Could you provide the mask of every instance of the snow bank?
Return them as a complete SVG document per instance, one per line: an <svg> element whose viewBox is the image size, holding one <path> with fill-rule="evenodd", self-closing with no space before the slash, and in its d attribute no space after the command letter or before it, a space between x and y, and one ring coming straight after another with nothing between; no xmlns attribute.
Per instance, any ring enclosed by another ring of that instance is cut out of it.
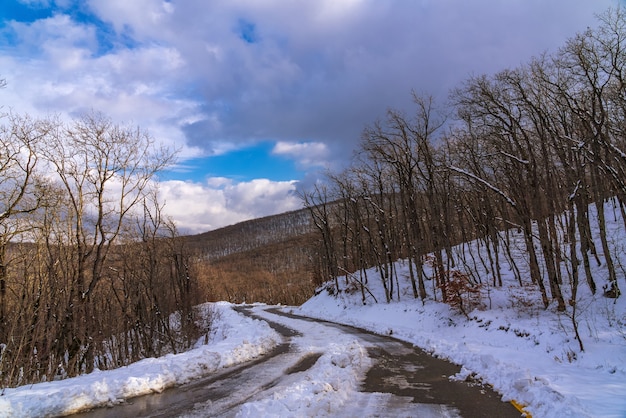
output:
<svg viewBox="0 0 626 418"><path fill-rule="evenodd" d="M211 304L216 315L208 345L203 345L199 340L194 349L184 353L167 355L160 358L149 358L115 370L101 371L61 381L43 383L4 390L0 400L0 417L47 417L67 415L98 406L111 405L136 396L162 391L167 388L207 375L216 370L252 359L269 351L281 342L281 337L264 322L246 317L233 311L230 304L224 303Z"/></svg>
<svg viewBox="0 0 626 418"><path fill-rule="evenodd" d="M240 418L251 417L323 417L336 416L346 403L353 399L360 382L360 376L364 375L371 365L371 361L367 355L366 351L356 340L348 344L332 344L326 349L326 353L320 357L312 368L308 370L291 385L282 387L269 398L244 404L236 416Z"/></svg>

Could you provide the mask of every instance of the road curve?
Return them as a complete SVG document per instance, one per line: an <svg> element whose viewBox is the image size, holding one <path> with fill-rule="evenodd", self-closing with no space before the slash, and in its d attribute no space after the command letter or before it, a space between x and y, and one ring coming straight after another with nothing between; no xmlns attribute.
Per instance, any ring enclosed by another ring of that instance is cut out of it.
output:
<svg viewBox="0 0 626 418"><path fill-rule="evenodd" d="M458 372L460 367L444 360L433 357L411 344L356 328L288 314L276 309L269 309L267 313L286 316L291 320L290 327L281 324L278 317L273 321L264 316L254 315L247 307L236 307L239 312L264 320L284 337L284 342L266 355L251 362L226 369L209 377L156 394L142 396L109 408L102 408L74 415L79 418L206 416L234 416L241 405L251 400L261 399L274 388L286 383L290 375L305 371L312 367L323 353L300 352L292 343L292 339L301 335L294 325L301 321L312 321L319 325L335 328L362 341L373 363L362 382L360 391L372 395L367 398L377 405L363 405L363 413L370 413L374 409L378 411L375 416L390 417L408 416L453 417L520 417L520 413L509 403L501 401L499 395L489 388L477 382L465 382L453 381L448 378Z"/></svg>

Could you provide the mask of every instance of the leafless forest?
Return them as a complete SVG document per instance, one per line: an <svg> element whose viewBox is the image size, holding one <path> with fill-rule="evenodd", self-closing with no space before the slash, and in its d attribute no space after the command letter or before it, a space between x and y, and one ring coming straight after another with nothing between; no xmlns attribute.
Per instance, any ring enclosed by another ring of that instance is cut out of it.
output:
<svg viewBox="0 0 626 418"><path fill-rule="evenodd" d="M319 245L319 239L309 213L303 210L248 221L202 234L184 237L188 247L196 256L196 276L210 302L223 300L236 303L261 301L270 304L299 305L311 297L316 287L322 283L322 279L319 275L320 269L315 267L316 256Z"/></svg>
<svg viewBox="0 0 626 418"><path fill-rule="evenodd" d="M330 181L303 195L323 243L322 257L323 277L331 281L345 275L365 299L368 280L382 280L387 301L399 297L394 260L407 258L414 299L432 297L452 304L464 311L463 301L488 279L490 286L502 286L501 264L512 265L518 284L536 286L546 309L551 304L575 317L579 283L610 298L619 297L626 271L616 258L614 242L606 229L605 207L625 219L626 177L626 73L626 17L623 10L611 10L601 16L599 26L572 37L558 52L537 57L524 65L495 74L470 77L450 93L449 104L439 106L429 96L414 93L415 113L408 115L390 109L385 119L365 129L354 161L345 172L330 175ZM523 268L512 257L508 232L514 229L523 233L528 260ZM600 236L600 246L592 241L589 208L595 208ZM593 277L590 266L594 263L606 265L607 277ZM477 239L484 252L473 246L454 253L453 246ZM484 265L489 277L472 273L475 265ZM366 269L376 265L376 277L368 277ZM433 275L425 275L425 264L432 268Z"/></svg>
<svg viewBox="0 0 626 418"><path fill-rule="evenodd" d="M603 214L607 205L626 220L626 74L626 16L620 8L600 16L598 27L575 35L558 51L534 59L524 65L492 75L471 76L450 93L449 103L437 103L427 95L414 92L415 112L409 115L391 109L384 119L366 128L351 166L342 173L330 173L327 181L302 194L305 210L248 222L197 236L179 237L172 222L164 217L153 177L172 161L173 154L159 147L140 129L115 124L101 114L90 114L69 123L5 113L0 123L0 388L51 380L124 365L138 359L186 349L199 336L193 306L204 301L219 300L298 304L309 298L320 283L348 279L365 296L368 280L382 280L388 302L398 297L394 260L407 258L414 299L433 297L464 309L462 297L487 280L491 286L501 286L500 264L510 261L520 285L536 286L543 304L575 315L578 285L618 298L626 271L615 255ZM519 267L511 257L507 230L522 231L528 252L527 265ZM599 213L600 246L590 239L590 206ZM453 246L477 239L488 254L469 251L453 254ZM604 263L608 277L593 277L591 263ZM478 262L490 270L489 278L473 273L470 267ZM376 277L367 277L366 269L376 267ZM426 276L425 265L433 266L434 275Z"/></svg>
<svg viewBox="0 0 626 418"><path fill-rule="evenodd" d="M193 306L201 301L189 274L190 257L171 222L164 219L150 179L173 158L167 151L156 147L151 139L138 129L116 125L102 115L91 114L67 124L52 120L36 120L10 114L4 117L0 133L2 144L0 174L0 386L4 387L73 376L94 370L118 367L145 357L185 349L194 338ZM175 322L169 316L177 314Z"/></svg>

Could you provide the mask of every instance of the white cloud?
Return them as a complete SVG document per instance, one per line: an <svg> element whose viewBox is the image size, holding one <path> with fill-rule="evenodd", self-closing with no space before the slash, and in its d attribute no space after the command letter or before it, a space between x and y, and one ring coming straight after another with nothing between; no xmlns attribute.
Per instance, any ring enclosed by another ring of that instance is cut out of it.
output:
<svg viewBox="0 0 626 418"><path fill-rule="evenodd" d="M186 95L177 93L177 89L185 84L186 64L179 52L171 46L147 45L134 48L120 48L99 56L94 26L76 23L66 15L59 14L47 19L43 19L29 24L13 22L9 25L20 40L11 55L7 54L0 55L1 76L7 80L7 88L1 91L0 101L18 112L36 115L58 114L65 118L93 110L100 111L120 122L130 122L149 132L159 141L175 149L181 149L183 156L196 155L198 150L188 146L180 125L202 119L199 103ZM42 54L33 53L40 49Z"/></svg>
<svg viewBox="0 0 626 418"><path fill-rule="evenodd" d="M307 169L315 167L325 167L325 162L328 161L330 152L327 145L325 143L317 142L305 142L295 143L280 141L275 144L272 154L286 156L297 161L297 162L302 168Z"/></svg>
<svg viewBox="0 0 626 418"><path fill-rule="evenodd" d="M410 89L443 94L468 74L494 71L523 62L533 54L561 45L567 37L595 22L593 14L615 4L617 0L515 1L498 4L486 0L470 2L460 0L407 2L401 0L382 2L375 0L321 1L191 0L87 0L87 8L116 31L104 35L105 43L99 46L95 31L103 29L92 23L78 23L63 14L29 24L14 24L20 43L11 54L18 69L25 65L24 54L36 70L18 80L22 94L42 112L69 112L94 107L118 117L140 124L158 136L166 129L168 139L190 148L214 150L216 143L267 140L298 142L303 138L325 143L334 150L325 157L338 161L354 147L364 126L383 116L388 107L411 110ZM238 28L243 20L253 26L258 41L250 45L242 39ZM37 88L44 85L47 95L42 99ZM38 54L23 50L36 47L45 52ZM15 69L2 66L3 76Z"/></svg>
<svg viewBox="0 0 626 418"><path fill-rule="evenodd" d="M42 7L47 7L51 4L49 0L18 0L18 2L29 6Z"/></svg>
<svg viewBox="0 0 626 418"><path fill-rule="evenodd" d="M353 0L288 1L278 0L89 0L81 6L104 22L78 22L68 12L69 0L21 0L36 6L59 5L52 17L29 23L9 22L0 32L1 41L0 74L9 84L0 93L0 104L34 116L59 113L63 118L93 109L108 114L115 120L139 125L159 141L181 150L181 158L225 152L259 140L278 141L273 153L295 160L301 168L340 167L357 144L363 128L381 118L389 107L412 113L410 90L443 96L470 73L492 72L515 66L548 49L555 50L578 31L597 24L593 14L619 4L618 0L512 0L507 2L452 0L405 1ZM214 188L206 183L168 183L169 196L180 193L167 204L176 207L183 223L207 226L228 223L276 208L293 207L293 198L286 192L292 185L240 183ZM241 21L254 31L254 43L242 40ZM252 196L257 198L258 211L249 208Z"/></svg>
<svg viewBox="0 0 626 418"><path fill-rule="evenodd" d="M274 182L264 179L257 179L247 182L236 182L223 178L210 178L203 183L176 181L166 181L159 184L160 195L165 204L164 212L175 220L179 229L184 233L200 233L246 220L284 212L297 209L302 206L300 199L295 194L295 182Z"/></svg>
<svg viewBox="0 0 626 418"><path fill-rule="evenodd" d="M161 38L168 28L168 18L175 10L174 4L170 2L159 0L135 0L131 1L123 0L88 0L89 7L102 19L112 24L117 32L121 33L128 30L132 31L132 35L142 40L146 38Z"/></svg>
<svg viewBox="0 0 626 418"><path fill-rule="evenodd" d="M91 55L91 51L97 48L96 30L93 26L75 22L68 16L61 13L56 15L27 24L15 21L8 22L8 27L21 41L16 51L34 53L40 49L44 58L56 65L63 64L67 57L79 51L87 58Z"/></svg>

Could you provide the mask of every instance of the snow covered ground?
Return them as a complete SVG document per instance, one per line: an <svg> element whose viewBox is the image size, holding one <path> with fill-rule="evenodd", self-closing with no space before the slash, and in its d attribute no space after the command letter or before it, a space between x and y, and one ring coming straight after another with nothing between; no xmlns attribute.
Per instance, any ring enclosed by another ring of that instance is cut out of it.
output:
<svg viewBox="0 0 626 418"><path fill-rule="evenodd" d="M293 312L353 325L411 342L425 350L463 366L459 379L474 375L489 383L507 400L514 400L524 405L533 417L626 417L626 298L622 297L615 302L600 295L584 300L585 310L579 319L586 351L581 353L571 330L570 319L551 310L545 311L539 308L529 309L520 313L516 307L511 308L511 301L526 296L516 288L505 288L501 290L491 290L492 303L501 305L490 310L475 310L470 315L472 321L453 311L445 304L429 301L423 306L406 295L404 301L385 304L360 305L360 294L337 299L323 292Z"/></svg>
<svg viewBox="0 0 626 418"><path fill-rule="evenodd" d="M571 318L552 307L544 310L534 287L520 287L507 269L503 288L483 287L480 305L468 313L469 319L446 305L431 299L423 303L412 299L406 278L406 267L399 262L400 302L362 304L359 292L342 291L333 297L324 289L300 307L283 307L286 311L358 326L407 341L463 366L456 379L464 379L471 375L491 384L507 400L514 400L524 405L534 417L626 417L626 294L616 300L591 294L582 282L579 291L577 320L585 350L581 352L574 337ZM0 417L39 417L69 414L92 406L113 404L129 397L154 392L207 375L221 368L256 357L276 346L282 339L266 323L248 318L232 310L228 303L211 305L218 313L208 345L200 343L190 352L154 359L147 359L121 369L99 372L71 379L4 390L0 395ZM358 381L371 362L362 346L351 337L332 334L324 342L303 338L296 340L301 351L324 352L315 365L287 388L276 388L270 397L253 401L239 408L239 416L381 416L374 398L365 399L358 391ZM610 240L623 261L620 266L626 265L626 236L620 219L614 219ZM376 273L370 270L368 288L380 300L384 300ZM603 277L603 266L594 266L595 277ZM265 305L256 305L253 310L263 317ZM624 271L620 271L620 286L625 289Z"/></svg>

